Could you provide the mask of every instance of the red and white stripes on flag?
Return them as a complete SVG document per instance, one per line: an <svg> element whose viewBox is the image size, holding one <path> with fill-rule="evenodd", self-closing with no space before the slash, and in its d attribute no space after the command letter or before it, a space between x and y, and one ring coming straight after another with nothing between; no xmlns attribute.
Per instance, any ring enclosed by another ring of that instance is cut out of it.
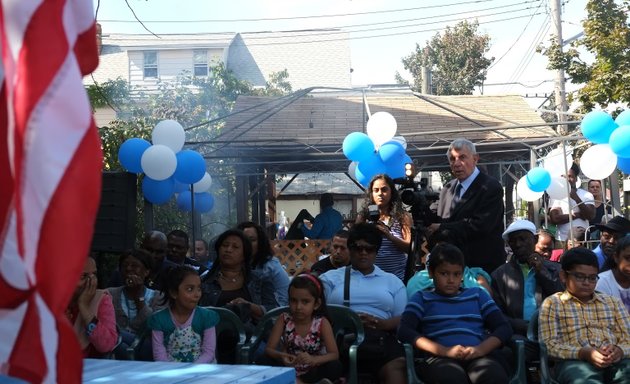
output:
<svg viewBox="0 0 630 384"><path fill-rule="evenodd" d="M71 327L63 314L75 288L90 246L100 197L102 157L99 139L86 93L82 84L82 77L97 68L98 58L92 0L0 0L0 43L1 47L0 90L0 373L33 382L50 382L73 383L81 381L82 354Z"/></svg>

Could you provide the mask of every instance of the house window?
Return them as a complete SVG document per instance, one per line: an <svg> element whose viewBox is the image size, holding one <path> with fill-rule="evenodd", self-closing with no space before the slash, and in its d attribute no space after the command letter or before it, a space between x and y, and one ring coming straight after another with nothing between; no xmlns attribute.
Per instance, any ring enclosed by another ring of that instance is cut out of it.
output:
<svg viewBox="0 0 630 384"><path fill-rule="evenodd" d="M158 70L157 51L144 51L144 78L158 78Z"/></svg>
<svg viewBox="0 0 630 384"><path fill-rule="evenodd" d="M208 61L207 50L193 50L193 72L194 76L208 76Z"/></svg>

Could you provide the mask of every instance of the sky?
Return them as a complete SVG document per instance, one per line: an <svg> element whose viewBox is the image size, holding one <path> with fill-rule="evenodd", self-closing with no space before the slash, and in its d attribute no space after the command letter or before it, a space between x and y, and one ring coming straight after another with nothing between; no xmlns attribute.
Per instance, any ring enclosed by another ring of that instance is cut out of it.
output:
<svg viewBox="0 0 630 384"><path fill-rule="evenodd" d="M554 73L546 69L547 58L534 51L540 42L547 43L554 29L549 18L550 0L291 0L92 0L98 9L97 18L103 28L103 33L149 33L147 29L156 34L173 33L192 33L282 31L322 28L340 28L350 32L350 48L353 86L381 84L394 84L397 70L405 79L411 80L411 76L403 67L401 59L414 52L417 44L423 46L436 34L464 19L480 21L479 32L489 34L491 47L487 55L496 59L489 70L483 94L498 94L541 95L553 92ZM565 40L582 31L581 21L586 18L585 6L588 0L564 0L562 20L563 36ZM527 99L534 106L543 99ZM136 20L130 8L143 23L147 30ZM575 86L568 84L567 91L576 90Z"/></svg>

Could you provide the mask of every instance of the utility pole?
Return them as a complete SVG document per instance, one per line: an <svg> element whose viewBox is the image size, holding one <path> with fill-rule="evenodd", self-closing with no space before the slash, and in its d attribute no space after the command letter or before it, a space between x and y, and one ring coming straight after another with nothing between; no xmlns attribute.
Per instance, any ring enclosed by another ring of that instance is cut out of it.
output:
<svg viewBox="0 0 630 384"><path fill-rule="evenodd" d="M559 113L557 114L558 122L566 121L566 115L562 112L567 112L568 108L566 99L565 82L565 76L564 69L558 69L556 74L555 87L555 95L556 109ZM561 0L550 0L551 4L552 21L555 29L555 36L559 51L562 55L564 42L562 36L561 9ZM558 125L558 133L565 134L569 131L566 125Z"/></svg>
<svg viewBox="0 0 630 384"><path fill-rule="evenodd" d="M422 76L421 93L427 95L432 94L432 73L430 63L426 64L421 67L422 72ZM424 50L425 62L429 55L429 48L425 46Z"/></svg>

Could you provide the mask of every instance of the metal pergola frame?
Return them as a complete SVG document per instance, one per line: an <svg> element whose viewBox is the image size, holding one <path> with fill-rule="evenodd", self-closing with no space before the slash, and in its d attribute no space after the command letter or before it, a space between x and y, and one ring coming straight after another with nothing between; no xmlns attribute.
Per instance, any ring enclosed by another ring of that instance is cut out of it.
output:
<svg viewBox="0 0 630 384"><path fill-rule="evenodd" d="M343 154L341 144L348 132L341 129L332 129L322 134L303 136L297 127L296 134L291 136L290 128L281 141L274 137L252 137L252 133L287 111L297 102L313 95L319 88L308 88L283 97L265 99L261 102L239 109L238 100L235 110L224 118L239 120L226 128L220 135L209 140L191 143L206 159L225 160L235 167L237 220L242 221L251 219L262 224L265 220L266 201L270 198L274 200L276 195L274 179L276 175L295 175L306 172L347 173L349 160ZM431 130L407 130L403 134L407 142L407 153L422 171L443 171L449 169L445 154L450 142L457 137L469 138L474 141L481 158L479 164L504 183L509 178L514 183L522 173L533 166L546 147L569 140L578 140L582 137L578 135L561 136L551 127L561 124L541 121L528 124L520 123L481 111L477 111L451 103L449 99L409 92L401 93L400 89L375 91L371 89L334 90L338 94L362 95L363 107L358 116L348 117L348 125L361 124L353 129L361 129L365 132L370 109L369 100L377 94L395 97L412 95L422 102L438 108L451 118L466 123L467 127L448 126ZM480 116L499 123L494 125L485 125L479 122ZM575 121L561 123L565 125L579 124ZM312 126L314 113L311 109L310 116ZM300 116L304 121L308 121L309 116ZM315 103L319 97L308 99ZM477 119L470 118L466 114L475 115ZM251 204L251 218L249 216L249 204ZM511 166L517 166L516 171Z"/></svg>

